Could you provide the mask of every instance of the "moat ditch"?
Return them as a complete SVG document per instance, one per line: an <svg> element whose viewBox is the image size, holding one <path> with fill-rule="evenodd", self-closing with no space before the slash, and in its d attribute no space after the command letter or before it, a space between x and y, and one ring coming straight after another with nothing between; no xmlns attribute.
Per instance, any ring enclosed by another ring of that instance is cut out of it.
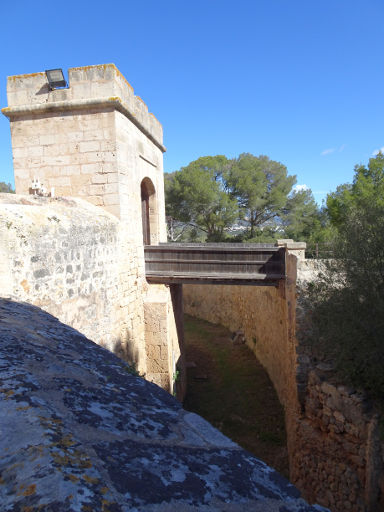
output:
<svg viewBox="0 0 384 512"><path fill-rule="evenodd" d="M184 404L185 408L202 416L235 442L277 470L285 476L289 476L288 456L286 446L286 438L284 412L270 379L267 373L247 345L235 345L232 341L229 329L186 315L184 323L186 360L188 364L187 373L187 393Z"/></svg>

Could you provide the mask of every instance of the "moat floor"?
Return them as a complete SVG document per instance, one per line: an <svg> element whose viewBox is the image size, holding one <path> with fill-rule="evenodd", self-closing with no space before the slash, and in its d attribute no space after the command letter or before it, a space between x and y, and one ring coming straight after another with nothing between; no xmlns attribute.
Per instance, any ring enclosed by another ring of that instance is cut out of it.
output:
<svg viewBox="0 0 384 512"><path fill-rule="evenodd" d="M185 315L185 337L186 361L197 365L187 369L187 394L184 404L185 409L201 415L235 442L283 474L288 477L288 462L284 418L284 412L269 377L250 349L245 345L233 345L230 331L223 327Z"/></svg>

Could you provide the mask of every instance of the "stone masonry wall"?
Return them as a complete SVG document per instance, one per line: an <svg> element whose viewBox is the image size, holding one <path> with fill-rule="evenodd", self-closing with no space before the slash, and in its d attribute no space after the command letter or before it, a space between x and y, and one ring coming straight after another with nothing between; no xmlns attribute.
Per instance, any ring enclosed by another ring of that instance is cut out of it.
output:
<svg viewBox="0 0 384 512"><path fill-rule="evenodd" d="M96 205L103 206L118 217L120 213L118 198L118 177L116 173L116 144L113 139L115 116L113 111L106 112L95 110L91 112L85 110L69 113L63 112L59 115L52 112L46 112L34 117L20 116L12 121L11 126L16 193L28 195L32 180L35 176L50 190L54 186L56 196L74 196L81 197Z"/></svg>
<svg viewBox="0 0 384 512"><path fill-rule="evenodd" d="M53 200L46 198L15 196L8 194L0 194L1 295L32 303L44 309L87 335L92 335L96 342L114 351L126 344L135 321L135 313L140 311L140 299L131 283L137 276L137 254L122 245L124 236L117 218L78 199L61 199ZM128 250L130 265L127 260L123 270L119 265L119 254ZM127 317L121 326L121 316ZM141 331L135 331L138 337Z"/></svg>
<svg viewBox="0 0 384 512"><path fill-rule="evenodd" d="M295 431L297 417L300 412L297 376L298 371L295 329L296 321L296 289L297 263L303 256L302 244L298 244L291 241L282 241L279 245L292 248L286 251L286 280L277 287L249 286L233 286L219 285L215 286L193 285L183 286L185 311L190 314L227 327L232 331L243 330L246 343L266 369L285 411L288 454L293 457L296 438L289 433Z"/></svg>
<svg viewBox="0 0 384 512"><path fill-rule="evenodd" d="M91 98L99 100L107 98L123 104L120 110L126 109L131 116L135 118L135 123L139 125L145 130L149 137L158 143L162 143L163 134L162 125L153 114L148 112L148 108L141 98L135 95L132 87L114 64L97 65L72 68L68 69L69 87L50 91L45 72L12 76L8 77L7 88L8 107L2 109L5 116L14 109L20 113L25 111L28 105L45 109L47 104L54 105L69 101L78 103L78 109L82 105L78 102L83 102L86 108L92 106Z"/></svg>
<svg viewBox="0 0 384 512"><path fill-rule="evenodd" d="M155 221L151 225L151 244L156 244L160 241L166 243L164 186L163 181L163 160L162 151L148 140L146 136L121 113L117 111L115 115L116 145L116 167L119 183L119 202L120 208L119 215L121 219L129 224L131 233L136 242L142 244L142 230L137 228L141 225L141 205L140 184L144 178L150 178L154 186L156 200L155 205L150 213L150 217L155 217Z"/></svg>
<svg viewBox="0 0 384 512"><path fill-rule="evenodd" d="M303 410L296 423L296 429L291 435L295 440L290 472L292 481L300 488L309 501L315 501L329 508L334 512L351 511L355 512L380 511L384 508L383 490L384 480L383 462L384 448L380 435L377 416L371 409L364 396L354 390L330 381L330 375L319 369L310 371Z"/></svg>
<svg viewBox="0 0 384 512"><path fill-rule="evenodd" d="M146 374L147 379L156 383L168 391L172 391L175 370L181 359L181 352L169 287L150 285L145 281L143 254L143 249L131 243L127 224L119 221L116 217L80 199L68 198L44 198L0 193L0 296L30 303L40 307L81 332L128 361L137 363L139 372Z"/></svg>
<svg viewBox="0 0 384 512"><path fill-rule="evenodd" d="M141 99L134 95L132 88L113 64L69 69L69 88L49 91L45 73L8 77L7 88L8 106L1 111L10 118L16 190L18 194L28 194L34 176L49 190L54 187L56 196L80 197L107 210L131 225L131 234L141 234L136 225L141 222L140 183L146 176L152 180L156 193L156 216L161 216L156 223L156 230L152 234L153 243L165 238L162 154L165 149L162 143L162 127Z"/></svg>

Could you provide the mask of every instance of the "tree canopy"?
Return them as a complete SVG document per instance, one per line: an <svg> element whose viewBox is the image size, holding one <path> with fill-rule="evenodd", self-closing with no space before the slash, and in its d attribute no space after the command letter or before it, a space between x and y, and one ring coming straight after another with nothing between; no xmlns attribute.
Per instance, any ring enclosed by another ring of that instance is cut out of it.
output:
<svg viewBox="0 0 384 512"><path fill-rule="evenodd" d="M209 156L200 158L179 171L167 176L165 182L166 204L166 215L206 232L208 242L222 239L224 230L233 224L237 216L237 204L226 191L223 175L229 163L225 156L219 155L213 157Z"/></svg>
<svg viewBox="0 0 384 512"><path fill-rule="evenodd" d="M284 232L286 237L299 241L305 241L311 246L316 243L326 243L333 238L333 230L329 222L328 213L325 208L319 208L314 199L313 192L309 189L301 189L293 192L289 197L284 209L284 214L282 217L282 223L284 227Z"/></svg>
<svg viewBox="0 0 384 512"><path fill-rule="evenodd" d="M263 155L256 156L246 152L233 159L228 159L222 155L202 157L177 171L165 175L166 208L169 238L174 241L178 239L197 239L199 231L205 235L199 239L210 241L251 241L270 242L277 238L290 237L306 241L314 233L320 234L324 227L325 221L324 212L321 213L310 190L296 191L292 188L296 181L296 176L288 174L287 168L281 163L274 161Z"/></svg>
<svg viewBox="0 0 384 512"><path fill-rule="evenodd" d="M232 161L229 170L226 174L228 188L232 197L237 200L241 218L248 222L250 233L250 238L255 237L255 228L264 224L281 213L286 204L288 199L288 195L296 181L296 177L288 175L286 167L280 163L269 159L266 155L257 157L249 153L244 153Z"/></svg>
<svg viewBox="0 0 384 512"><path fill-rule="evenodd" d="M371 202L377 206L384 205L384 155L380 152L376 157L369 160L368 166L360 165L355 166L355 172L352 184L344 184L339 186L334 193L329 194L327 198L327 206L330 219L333 224L341 229L354 209L361 209L365 210Z"/></svg>

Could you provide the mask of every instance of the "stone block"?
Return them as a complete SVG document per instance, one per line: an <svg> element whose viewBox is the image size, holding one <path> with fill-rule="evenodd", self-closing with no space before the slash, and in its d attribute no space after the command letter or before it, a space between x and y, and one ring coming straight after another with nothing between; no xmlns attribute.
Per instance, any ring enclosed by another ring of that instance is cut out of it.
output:
<svg viewBox="0 0 384 512"><path fill-rule="evenodd" d="M113 205L118 205L120 201L120 198L118 194L105 194L104 197L104 203L106 206Z"/></svg>
<svg viewBox="0 0 384 512"><path fill-rule="evenodd" d="M15 147L13 150L13 154L14 158L16 158L27 157L29 154L28 148L24 147Z"/></svg>
<svg viewBox="0 0 384 512"><path fill-rule="evenodd" d="M117 182L113 182L115 183L108 183L104 185L104 193L107 194L117 194L119 191L119 186Z"/></svg>
<svg viewBox="0 0 384 512"><path fill-rule="evenodd" d="M68 165L72 164L72 160L70 155L63 155L59 156L48 156L44 157L44 164L48 166L59 166Z"/></svg>
<svg viewBox="0 0 384 512"><path fill-rule="evenodd" d="M50 186L59 187L69 187L71 186L71 182L70 178L65 176L60 176L62 177L54 177L50 178L49 183Z"/></svg>
<svg viewBox="0 0 384 512"><path fill-rule="evenodd" d="M81 173L84 174L93 174L100 173L101 169L101 165L98 163L83 163L80 165Z"/></svg>
<svg viewBox="0 0 384 512"><path fill-rule="evenodd" d="M100 147L100 143L97 141L92 141L84 141L79 143L79 149L80 153L86 153L90 152L99 151Z"/></svg>
<svg viewBox="0 0 384 512"><path fill-rule="evenodd" d="M152 345L147 343L146 346L146 351L147 357L158 360L161 359L160 352L160 347L157 345Z"/></svg>
<svg viewBox="0 0 384 512"><path fill-rule="evenodd" d="M104 190L105 186L102 184L90 184L89 187L89 193L91 196L100 195L100 196L104 194Z"/></svg>
<svg viewBox="0 0 384 512"><path fill-rule="evenodd" d="M82 131L84 132L97 130L103 128L102 123L101 117L98 115L94 116L83 116L79 119L78 124ZM86 134L83 135L86 137Z"/></svg>
<svg viewBox="0 0 384 512"><path fill-rule="evenodd" d="M40 145L44 146L47 145L55 145L53 144L57 143L56 136L53 134L44 134L39 136L39 141Z"/></svg>
<svg viewBox="0 0 384 512"><path fill-rule="evenodd" d="M91 130L84 132L83 135L86 141L99 141L99 142L101 145L104 141L104 135L103 130L99 129L93 131Z"/></svg>
<svg viewBox="0 0 384 512"><path fill-rule="evenodd" d="M67 136L68 136L68 141L71 142L79 142L84 140L84 132L82 131L72 131L74 132L69 132Z"/></svg>
<svg viewBox="0 0 384 512"><path fill-rule="evenodd" d="M81 169L80 165L68 165L60 168L60 175L67 176L75 175L79 175L81 171Z"/></svg>
<svg viewBox="0 0 384 512"><path fill-rule="evenodd" d="M152 359L148 358L147 361L147 371L151 373L162 373L166 374L168 379L169 379L168 375L168 365L167 361L164 361L160 359Z"/></svg>
<svg viewBox="0 0 384 512"><path fill-rule="evenodd" d="M121 182L121 180L119 180L119 176L118 173L108 173L106 177L107 179L107 183L114 183Z"/></svg>
<svg viewBox="0 0 384 512"><path fill-rule="evenodd" d="M92 183L97 184L105 184L107 181L107 175L105 174L94 174L91 179Z"/></svg>

